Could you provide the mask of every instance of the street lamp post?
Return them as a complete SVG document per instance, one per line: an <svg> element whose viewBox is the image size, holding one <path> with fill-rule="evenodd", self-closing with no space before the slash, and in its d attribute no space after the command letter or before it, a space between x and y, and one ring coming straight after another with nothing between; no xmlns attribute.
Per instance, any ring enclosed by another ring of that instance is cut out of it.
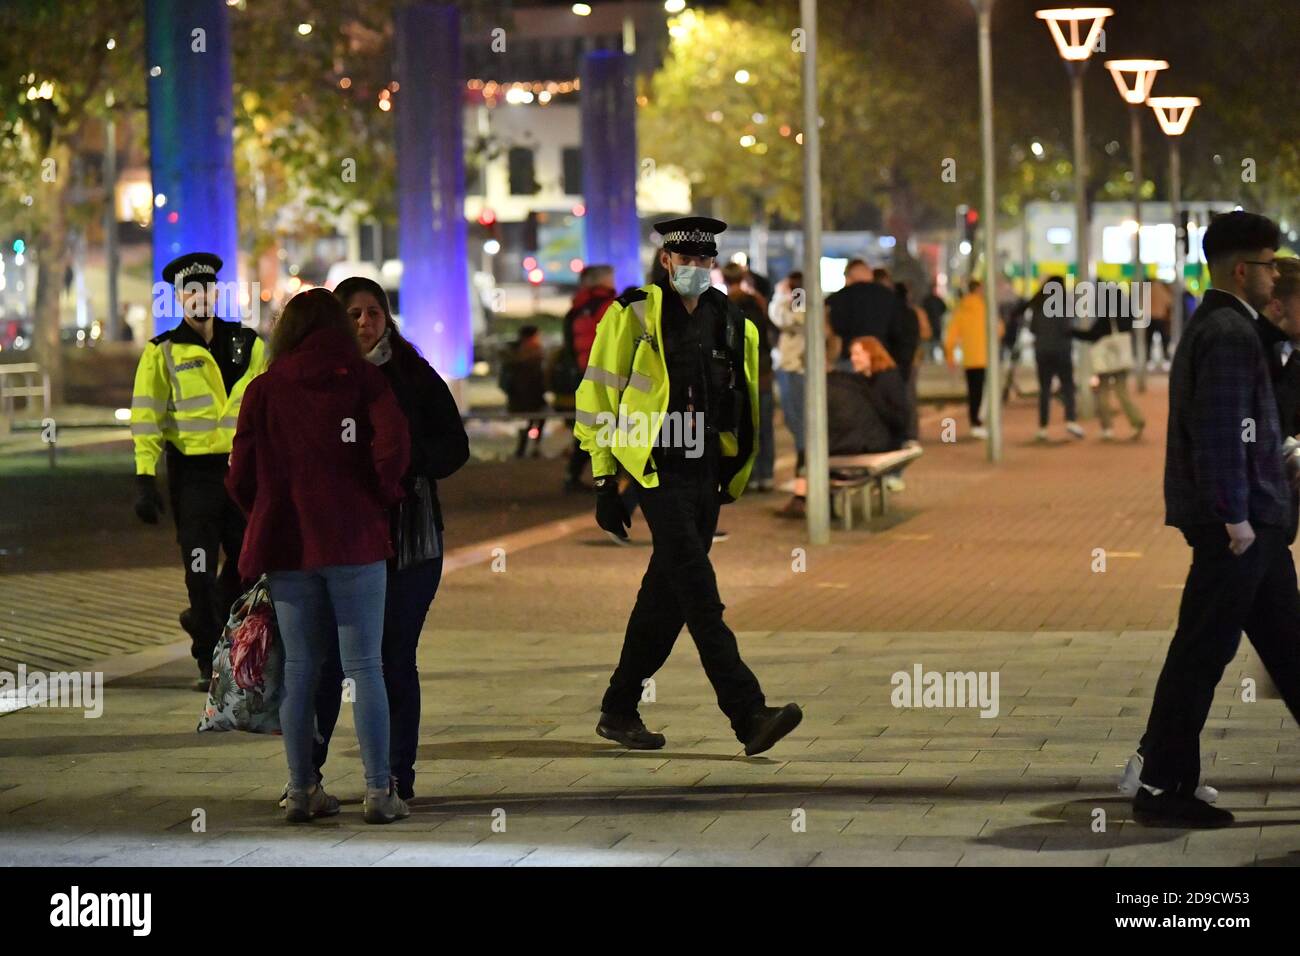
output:
<svg viewBox="0 0 1300 956"><path fill-rule="evenodd" d="M1133 265L1135 282L1145 281L1144 267L1141 258L1140 242L1142 218L1142 191L1143 181L1141 125L1142 109L1150 95L1157 71L1168 69L1168 61L1151 59L1106 60L1105 66L1111 73L1121 96L1130 107L1132 173L1134 181L1133 197L1134 217ZM1147 354L1146 347L1148 336L1145 331L1137 336L1137 389L1143 393L1146 389ZM1143 318L1149 326L1152 316L1148 315Z"/></svg>
<svg viewBox="0 0 1300 956"><path fill-rule="evenodd" d="M821 201L819 114L817 90L817 0L800 0L801 24L804 32L805 48L802 66L804 175L803 207L805 264L804 268L806 347L805 370L805 441L807 488L806 511L810 543L829 544L829 476L826 404L826 365L823 304L820 282L821 240Z"/></svg>
<svg viewBox="0 0 1300 956"><path fill-rule="evenodd" d="M1151 97L1147 100L1169 142L1170 156L1170 196L1171 212L1175 229L1175 274L1170 338L1172 343L1178 343L1184 320L1183 290L1185 265L1185 230L1182 222L1181 201L1181 158L1179 146L1181 136L1185 132L1195 108L1201 104L1199 98L1193 97L1164 96Z"/></svg>
<svg viewBox="0 0 1300 956"><path fill-rule="evenodd" d="M1091 276L1091 259L1087 180L1086 134L1083 106L1083 78L1089 58L1096 47L1105 19L1113 14L1113 9L1104 7L1039 9L1035 15L1046 22L1067 68L1071 81L1074 158L1074 184L1076 215L1075 241L1076 255L1075 283L1089 281ZM1092 392L1088 385L1092 373L1086 349L1081 363L1080 412L1087 415L1092 413ZM1083 24L1090 21L1091 25L1084 33Z"/></svg>
<svg viewBox="0 0 1300 956"><path fill-rule="evenodd" d="M1002 419L1000 351L1000 338L997 334L998 313L997 302L997 237L996 224L992 76L991 19L994 0L972 0L978 15L983 183L985 276L984 283L986 315L987 367L985 387L988 433L986 452L989 461L995 463L1002 460Z"/></svg>

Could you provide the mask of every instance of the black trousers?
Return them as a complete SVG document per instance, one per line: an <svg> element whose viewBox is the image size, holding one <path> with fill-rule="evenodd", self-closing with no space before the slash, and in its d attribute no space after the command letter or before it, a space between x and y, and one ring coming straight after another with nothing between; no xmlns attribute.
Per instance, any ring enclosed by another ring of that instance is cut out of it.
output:
<svg viewBox="0 0 1300 956"><path fill-rule="evenodd" d="M972 427L979 427L982 423L980 416L980 408L982 403L986 372L985 368L966 368L965 373L967 388L968 411Z"/></svg>
<svg viewBox="0 0 1300 956"><path fill-rule="evenodd" d="M168 459L169 494L181 554L194 629L190 651L197 661L209 661L232 607L242 590L238 564L246 523L244 515L228 495L224 486L225 466L214 467L211 462L187 464L176 455ZM219 567L221 552L226 556Z"/></svg>
<svg viewBox="0 0 1300 956"><path fill-rule="evenodd" d="M1183 531L1192 549L1192 562L1182 597L1177 628L1156 687L1152 708L1141 749L1144 757L1142 783L1192 796L1201 776L1199 738L1209 713L1215 689L1239 645L1241 633L1245 631L1294 718L1300 719L1300 640L1300 600L1294 563L1288 546L1286 529L1267 526L1256 527L1257 540L1242 556L1229 552L1227 532L1220 524Z"/></svg>
<svg viewBox="0 0 1300 956"><path fill-rule="evenodd" d="M653 552L628 623L621 655L601 705L602 712L623 716L636 716L644 682L664 665L684 624L688 628L721 708L739 737L747 733L749 716L766 702L756 677L741 659L735 635L725 624L715 573L708 556L720 509L717 451L712 442L706 454L696 460L667 455L662 462L659 487L638 489L640 504L652 536Z"/></svg>
<svg viewBox="0 0 1300 956"><path fill-rule="evenodd" d="M399 792L408 793L414 786L421 708L421 693L416 659L419 639L428 611L440 583L443 561L441 557L400 571L389 569L381 654L390 715L390 772L396 780ZM317 687L316 716L319 738L314 746L313 759L318 779L322 778L322 770L341 707L341 686L344 676L336 640L329 657L323 664Z"/></svg>
<svg viewBox="0 0 1300 956"><path fill-rule="evenodd" d="M1061 397L1064 406L1066 422L1076 421L1076 399L1071 352L1065 352L1035 352L1035 358L1039 387L1038 403L1039 407L1039 426L1045 429L1049 421L1053 379L1060 381Z"/></svg>

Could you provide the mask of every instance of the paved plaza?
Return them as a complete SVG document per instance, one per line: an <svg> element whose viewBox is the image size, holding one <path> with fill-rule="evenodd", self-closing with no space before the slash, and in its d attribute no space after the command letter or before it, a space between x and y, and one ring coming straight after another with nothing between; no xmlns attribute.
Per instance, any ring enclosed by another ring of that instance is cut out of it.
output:
<svg viewBox="0 0 1300 956"><path fill-rule="evenodd" d="M193 667L175 620L185 596L168 537L157 531L157 560L137 541L119 567L65 549L44 564L38 546L0 579L0 668L103 669L108 682L99 719L75 710L31 708L0 716L0 863L81 865L220 864L750 865L1288 865L1300 862L1300 737L1245 642L1220 685L1203 741L1205 775L1238 823L1215 832L1142 829L1114 784L1142 731L1176 611L1189 554L1178 532L1163 527L1164 382L1139 398L1150 422L1143 442L1105 445L1095 440L1034 445L1032 402L1018 399L1008 408L1006 462L989 466L978 441L939 442L940 419L966 420L957 405L926 411L923 459L909 471L896 514L834 535L831 546L804 550L804 527L772 516L783 496L754 494L722 512L729 538L713 551L730 623L772 703L800 702L804 723L767 755L747 759L720 712L685 632L641 713L669 738L662 752L626 752L594 735L598 707L649 552L644 521L634 517L634 547L616 548L595 528L583 499L558 494L559 462L476 464L447 483L450 563L420 646L424 708L413 817L388 828L361 823L362 769L346 704L325 785L343 800L342 815L304 827L286 827L275 804L287 775L279 738L194 733L203 697L189 688ZM973 672L997 677L996 715L975 707L894 707L895 674ZM1242 700L1248 678L1263 685L1254 701Z"/></svg>

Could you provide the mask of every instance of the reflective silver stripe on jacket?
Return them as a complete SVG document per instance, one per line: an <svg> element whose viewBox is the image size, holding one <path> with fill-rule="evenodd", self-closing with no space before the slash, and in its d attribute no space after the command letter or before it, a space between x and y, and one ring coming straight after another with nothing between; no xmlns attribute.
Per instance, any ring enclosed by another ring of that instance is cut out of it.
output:
<svg viewBox="0 0 1300 956"><path fill-rule="evenodd" d="M163 353L172 389L173 399L180 391L178 378L175 366L174 357L172 353L172 344L170 340L165 340L160 347Z"/></svg>
<svg viewBox="0 0 1300 956"><path fill-rule="evenodd" d="M209 393L193 397L174 400L173 405L174 409L178 411L189 411L204 408L214 403L214 397Z"/></svg>
<svg viewBox="0 0 1300 956"><path fill-rule="evenodd" d="M174 425L177 432L194 432L215 431L218 427L218 423L210 419L205 420L178 420L173 423L168 423Z"/></svg>
<svg viewBox="0 0 1300 956"><path fill-rule="evenodd" d="M606 369L589 364L584 375L584 381L588 380L615 388L620 391L628 385L628 378Z"/></svg>
<svg viewBox="0 0 1300 956"><path fill-rule="evenodd" d="M630 303L630 307L637 319L642 331L642 339L648 342L655 348L653 340L649 333L645 315L647 299L642 299ZM652 383L650 378L633 370L630 375L627 383L629 387L647 393L651 391Z"/></svg>
<svg viewBox="0 0 1300 956"><path fill-rule="evenodd" d="M594 427L598 425L598 413L577 409L575 412L575 420L580 424Z"/></svg>
<svg viewBox="0 0 1300 956"><path fill-rule="evenodd" d="M648 330L645 313L646 306L648 299L641 299L630 303L630 307L637 319L642 329L642 333L648 335Z"/></svg>
<svg viewBox="0 0 1300 956"><path fill-rule="evenodd" d="M649 393L652 387L652 380L647 376L637 372L633 371L628 380L628 387Z"/></svg>
<svg viewBox="0 0 1300 956"><path fill-rule="evenodd" d="M143 395L133 395L131 407L134 409L139 408L148 409L161 415L166 412L166 402L158 399Z"/></svg>
<svg viewBox="0 0 1300 956"><path fill-rule="evenodd" d="M220 419L220 427L224 428L233 429L237 429L238 417L224 417Z"/></svg>
<svg viewBox="0 0 1300 956"><path fill-rule="evenodd" d="M130 432L132 436L141 435L162 435L162 430L158 424L151 422L138 422L130 424Z"/></svg>

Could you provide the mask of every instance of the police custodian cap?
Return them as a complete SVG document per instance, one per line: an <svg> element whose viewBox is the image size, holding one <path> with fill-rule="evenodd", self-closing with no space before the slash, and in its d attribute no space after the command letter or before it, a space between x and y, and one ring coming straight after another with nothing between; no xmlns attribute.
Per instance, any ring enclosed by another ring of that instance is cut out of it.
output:
<svg viewBox="0 0 1300 956"><path fill-rule="evenodd" d="M688 255L717 256L716 235L727 228L726 223L717 219L706 217L691 216L664 221L654 225L655 231L663 237L663 248L668 251Z"/></svg>
<svg viewBox="0 0 1300 956"><path fill-rule="evenodd" d="M165 265L162 271L162 277L165 282L180 288L191 282L205 283L217 281L217 274L224 262L215 254L204 252L191 252L178 257Z"/></svg>

